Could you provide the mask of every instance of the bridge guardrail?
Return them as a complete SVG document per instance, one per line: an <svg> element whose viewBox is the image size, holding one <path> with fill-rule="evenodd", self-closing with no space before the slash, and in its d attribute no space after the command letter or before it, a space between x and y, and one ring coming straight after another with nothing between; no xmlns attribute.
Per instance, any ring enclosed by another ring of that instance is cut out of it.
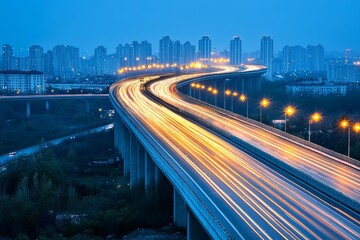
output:
<svg viewBox="0 0 360 240"><path fill-rule="evenodd" d="M212 211L208 208L202 199L195 191L179 173L177 173L176 169L169 164L165 159L162 161L157 161L157 159L164 158L164 155L158 152L157 148L148 140L144 140L149 137L144 136L133 122L131 119L133 118L120 103L115 101L112 96L110 99L114 106L117 110L117 113L121 115L127 126L132 129L140 142L141 142L152 158L167 177L179 191L183 197L188 196L189 197L185 199L191 200L190 205L188 201L187 204L196 216L206 221L207 227L210 227L213 232L216 233L217 239L235 239L226 229L221 223L215 216ZM201 207L197 206L200 202ZM111 94L114 92L110 89Z"/></svg>
<svg viewBox="0 0 360 240"><path fill-rule="evenodd" d="M284 139L313 151L331 158L334 160L350 166L360 168L360 161L326 148L293 135L289 134L267 125L246 117L240 115L236 115L232 112L218 107L213 105L211 106L219 111L217 112L222 111L224 115L231 116L235 120L239 120L243 122L262 129L269 133L277 136ZM195 99L184 94L178 91L177 93L184 98L188 99L194 102L195 100L197 104L206 105L211 105L202 101ZM190 80L186 80L187 82L194 81L202 81L211 78L210 76L206 78L205 77L197 78Z"/></svg>

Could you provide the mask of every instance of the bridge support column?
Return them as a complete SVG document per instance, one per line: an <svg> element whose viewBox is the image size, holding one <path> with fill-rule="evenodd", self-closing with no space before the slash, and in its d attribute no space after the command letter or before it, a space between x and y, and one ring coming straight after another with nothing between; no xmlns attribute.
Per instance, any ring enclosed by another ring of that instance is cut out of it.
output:
<svg viewBox="0 0 360 240"><path fill-rule="evenodd" d="M138 185L138 172L139 150L139 143L134 134L132 132L130 135L130 188L133 188Z"/></svg>
<svg viewBox="0 0 360 240"><path fill-rule="evenodd" d="M178 192L176 188L174 186L173 191L173 217L174 225L181 228L186 228L187 214L186 204L184 200Z"/></svg>
<svg viewBox="0 0 360 240"><path fill-rule="evenodd" d="M144 188L145 172L145 150L142 144L140 142L138 145L138 183L139 187L143 189Z"/></svg>
<svg viewBox="0 0 360 240"><path fill-rule="evenodd" d="M163 176L163 174L156 164L155 165L155 172L154 170L155 176L155 191L158 192L159 190L159 188L161 184Z"/></svg>
<svg viewBox="0 0 360 240"><path fill-rule="evenodd" d="M153 188L154 190L155 182L155 164L151 158L148 152L145 152L145 189L146 193L150 193Z"/></svg>
<svg viewBox="0 0 360 240"><path fill-rule="evenodd" d="M29 118L30 118L31 112L31 108L30 103L28 100L26 103L26 117Z"/></svg>
<svg viewBox="0 0 360 240"><path fill-rule="evenodd" d="M86 100L85 103L85 107L86 113L89 113L90 111L90 104L88 100Z"/></svg>
<svg viewBox="0 0 360 240"><path fill-rule="evenodd" d="M130 140L131 136L129 131L123 123L123 131L120 130L120 135L124 137L122 138L120 138L120 146L122 154L123 160L123 164L124 176L128 176L130 173Z"/></svg>
<svg viewBox="0 0 360 240"><path fill-rule="evenodd" d="M187 240L197 240L199 239L204 240L211 239L207 233L199 222L190 210L188 210L187 217Z"/></svg>
<svg viewBox="0 0 360 240"><path fill-rule="evenodd" d="M121 120L118 114L116 112L114 115L114 147L116 151L117 149L120 153L120 146L119 148L120 142L119 140L120 136L120 122Z"/></svg>
<svg viewBox="0 0 360 240"><path fill-rule="evenodd" d="M48 100L46 100L45 103L46 112L48 113L50 108L50 105Z"/></svg>

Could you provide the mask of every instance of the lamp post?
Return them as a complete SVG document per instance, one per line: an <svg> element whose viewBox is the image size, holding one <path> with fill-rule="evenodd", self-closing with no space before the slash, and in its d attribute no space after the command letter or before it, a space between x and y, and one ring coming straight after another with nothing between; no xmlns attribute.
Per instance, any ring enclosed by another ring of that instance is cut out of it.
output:
<svg viewBox="0 0 360 240"><path fill-rule="evenodd" d="M190 88L190 95L192 98L192 89L196 87L196 84L195 83L191 83ZM194 92L194 96L195 98L195 94ZM195 93L195 90L194 91Z"/></svg>
<svg viewBox="0 0 360 240"><path fill-rule="evenodd" d="M206 100L204 101L208 102L208 92L210 92L210 94L213 90L213 88L212 87L208 87L207 89L206 96Z"/></svg>
<svg viewBox="0 0 360 240"><path fill-rule="evenodd" d="M237 97L238 95L238 93L237 92L233 92L232 94L231 101L231 111L234 112L234 97Z"/></svg>
<svg viewBox="0 0 360 240"><path fill-rule="evenodd" d="M296 109L294 107L289 105L289 106L286 107L284 111L285 120L284 127L284 129L285 133L287 130L287 116L289 117L293 115L294 113L295 115Z"/></svg>
<svg viewBox="0 0 360 240"><path fill-rule="evenodd" d="M359 133L360 131L360 123L358 122L353 125L353 130L357 133Z"/></svg>
<svg viewBox="0 0 360 240"><path fill-rule="evenodd" d="M344 129L348 128L346 129L348 129L348 143L347 152L347 156L350 157L350 131L351 127L350 129L351 124L350 126L350 121L346 119L344 119L340 121L340 127Z"/></svg>
<svg viewBox="0 0 360 240"><path fill-rule="evenodd" d="M231 91L230 90L226 90L224 93L224 96L223 107L226 111L226 96L230 96L231 95Z"/></svg>
<svg viewBox="0 0 360 240"><path fill-rule="evenodd" d="M217 89L213 89L212 92L214 94L215 102L215 106L217 106L217 96L218 90Z"/></svg>
<svg viewBox="0 0 360 240"><path fill-rule="evenodd" d="M206 88L205 85L201 85L200 89L199 90L199 94L200 92L199 96L199 100L201 100L201 91L205 89Z"/></svg>
<svg viewBox="0 0 360 240"><path fill-rule="evenodd" d="M246 100L246 116L248 119L249 115L249 110L248 99L245 94L241 94L239 98L239 99L241 102L245 102Z"/></svg>
<svg viewBox="0 0 360 240"><path fill-rule="evenodd" d="M308 141L311 142L311 123L314 122L319 122L322 118L321 114L317 112L316 112L310 116L309 120L308 135Z"/></svg>
<svg viewBox="0 0 360 240"><path fill-rule="evenodd" d="M269 106L270 102L268 99L264 98L263 98L260 103L260 121L262 124L262 110L263 106L265 108Z"/></svg>
<svg viewBox="0 0 360 240"><path fill-rule="evenodd" d="M198 82L196 85L196 89L198 89L198 99L200 99L201 91L200 93L201 89L200 91L201 86Z"/></svg>

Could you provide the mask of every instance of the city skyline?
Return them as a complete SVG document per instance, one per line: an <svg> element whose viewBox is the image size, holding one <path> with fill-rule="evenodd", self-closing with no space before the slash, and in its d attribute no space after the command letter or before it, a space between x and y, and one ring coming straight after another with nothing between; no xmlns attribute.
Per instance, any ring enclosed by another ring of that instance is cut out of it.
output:
<svg viewBox="0 0 360 240"><path fill-rule="evenodd" d="M126 1L121 3L112 0L108 0L107 4L98 5L98 1L64 1L60 3L55 1L39 1L35 3L22 0L4 2L0 14L0 18L2 33L1 45L8 43L15 47L15 52L21 48L26 49L32 45L40 45L49 50L56 45L60 44L76 46L81 49L81 55L91 54L95 48L102 45L110 49L115 49L119 43L125 43L145 39L152 43L157 42L161 37L169 35L172 39L184 42L189 41L194 45L202 35L209 35L212 40L212 47L219 52L228 48L228 40L235 36L239 36L243 43L243 52L248 52L260 50L258 39L265 35L271 36L274 40L274 52L280 51L284 45L312 45L321 44L330 51L343 51L346 47L356 51L360 51L360 36L354 33L360 26L359 22L355 21L357 12L360 7L360 3L354 0L345 3L334 1L301 1L290 4L286 1L280 0L269 2L260 0L249 2L226 1L224 4L232 7L218 12L218 5L213 2L198 1L198 2L183 1L181 5L176 5L176 12L181 14L173 14L174 5L161 1L143 2L134 3ZM159 52L158 46L154 45L154 54ZM296 17L293 12L304 13ZM147 25L160 25L152 28ZM31 6L32 12L27 11ZM238 11L245 8L247 11ZM14 14L17 18L13 19Z"/></svg>

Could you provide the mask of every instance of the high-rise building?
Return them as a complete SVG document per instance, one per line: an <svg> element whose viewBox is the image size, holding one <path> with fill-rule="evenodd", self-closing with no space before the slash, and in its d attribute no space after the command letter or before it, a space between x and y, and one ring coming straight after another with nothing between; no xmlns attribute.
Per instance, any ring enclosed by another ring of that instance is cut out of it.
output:
<svg viewBox="0 0 360 240"><path fill-rule="evenodd" d="M107 53L107 49L103 46L96 47L94 56L95 58L95 74L98 75L104 75L105 73L105 61Z"/></svg>
<svg viewBox="0 0 360 240"><path fill-rule="evenodd" d="M202 39L199 40L199 55L200 61L202 61L206 63L210 62L211 56L211 40L209 36L203 36Z"/></svg>
<svg viewBox="0 0 360 240"><path fill-rule="evenodd" d="M123 45L121 44L119 44L116 48L116 56L118 60L119 69L120 68L125 66L124 62L125 54L125 49Z"/></svg>
<svg viewBox="0 0 360 240"><path fill-rule="evenodd" d="M188 41L183 44L183 64L188 64L195 61L195 57L196 47L189 42Z"/></svg>
<svg viewBox="0 0 360 240"><path fill-rule="evenodd" d="M173 42L170 38L169 36L164 36L159 42L159 51L160 63L165 64L171 64L173 61L173 47L174 43Z"/></svg>
<svg viewBox="0 0 360 240"><path fill-rule="evenodd" d="M139 66L140 64L140 59L139 55L140 49L140 45L137 41L133 41L130 45L130 51L129 60L130 66Z"/></svg>
<svg viewBox="0 0 360 240"><path fill-rule="evenodd" d="M307 46L308 64L308 70L315 72L319 72L324 70L324 47L321 45L314 46L310 45Z"/></svg>
<svg viewBox="0 0 360 240"><path fill-rule="evenodd" d="M29 50L29 57L32 58L42 58L44 53L43 52L43 48L41 46L37 45L34 45L30 47Z"/></svg>
<svg viewBox="0 0 360 240"><path fill-rule="evenodd" d="M303 71L307 70L307 50L304 48L300 46L285 46L283 49L283 56L284 72L294 72Z"/></svg>
<svg viewBox="0 0 360 240"><path fill-rule="evenodd" d="M146 41L142 41L140 45L139 46L139 63L143 65L143 64L147 64L151 63L152 49L151 43L150 43Z"/></svg>
<svg viewBox="0 0 360 240"><path fill-rule="evenodd" d="M29 48L29 66L27 63L27 69L25 70L34 70L42 72L44 72L44 56L43 49L41 46L37 45L34 45Z"/></svg>
<svg viewBox="0 0 360 240"><path fill-rule="evenodd" d="M175 64L179 65L183 63L183 45L179 42L181 41L175 41L173 47L173 59L172 63L177 63Z"/></svg>
<svg viewBox="0 0 360 240"><path fill-rule="evenodd" d="M284 63L283 65L283 60L279 58L273 58L272 63L272 71L273 75L274 73L276 74L283 73L283 69Z"/></svg>
<svg viewBox="0 0 360 240"><path fill-rule="evenodd" d="M116 54L109 54L111 55L107 55L105 59L104 69L104 73L106 74L110 74L114 75L117 74L119 68L117 56Z"/></svg>
<svg viewBox="0 0 360 240"><path fill-rule="evenodd" d="M327 66L327 77L329 81L334 82L344 82L348 83L353 82L360 82L360 64L345 63L347 62L345 61L337 59L329 62Z"/></svg>
<svg viewBox="0 0 360 240"><path fill-rule="evenodd" d="M44 54L44 73L47 75L52 75L54 74L53 61L53 51L49 50Z"/></svg>
<svg viewBox="0 0 360 240"><path fill-rule="evenodd" d="M13 51L13 47L8 44L4 44L2 48L2 60L3 58L2 65L3 63L2 69L5 70L12 70L12 65Z"/></svg>
<svg viewBox="0 0 360 240"><path fill-rule="evenodd" d="M266 66L268 69L266 75L269 78L271 78L272 68L273 50L273 40L269 37L271 36L263 36L261 40L261 53L260 60L261 64Z"/></svg>
<svg viewBox="0 0 360 240"><path fill-rule="evenodd" d="M232 40L230 42L230 64L235 65L237 65L241 64L241 59L242 49L240 37L236 36L234 36Z"/></svg>
<svg viewBox="0 0 360 240"><path fill-rule="evenodd" d="M79 64L79 48L78 48L71 46L58 45L54 47L53 52L53 63L54 75L62 78L67 79L73 77L78 72Z"/></svg>

